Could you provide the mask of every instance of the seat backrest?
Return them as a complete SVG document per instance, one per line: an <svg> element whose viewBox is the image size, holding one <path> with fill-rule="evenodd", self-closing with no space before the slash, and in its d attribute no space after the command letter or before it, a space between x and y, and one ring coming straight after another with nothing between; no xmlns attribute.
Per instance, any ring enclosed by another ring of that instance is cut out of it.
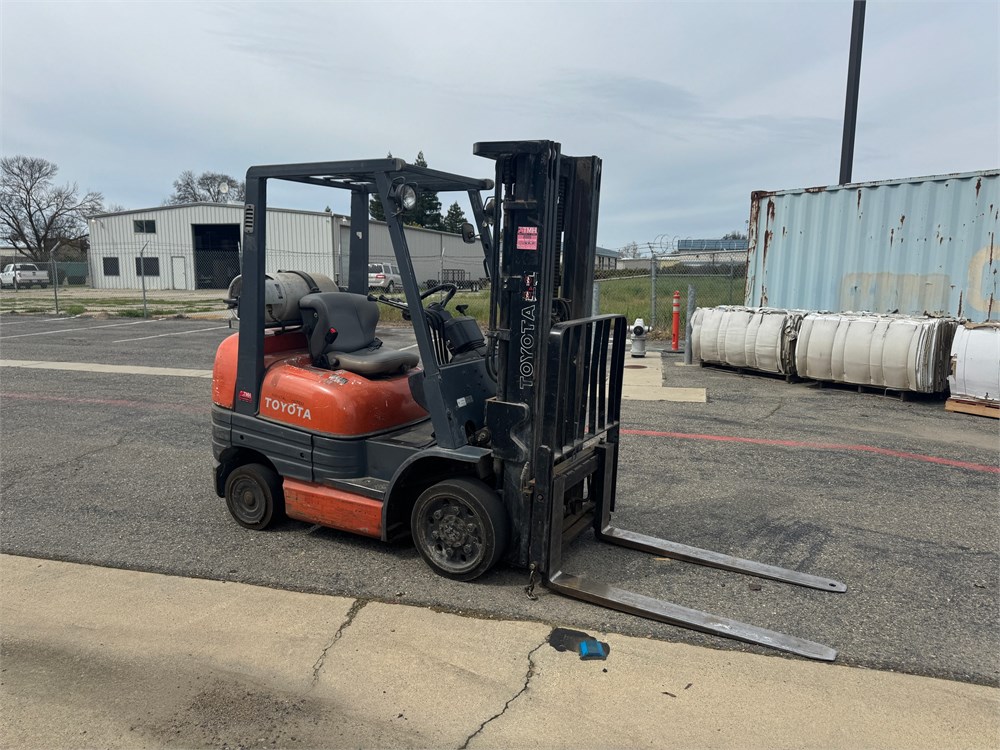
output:
<svg viewBox="0 0 1000 750"><path fill-rule="evenodd" d="M322 292L303 296L299 303L309 340L309 351L314 360L331 350L350 352L361 350L373 343L379 318L379 307L364 295L341 292ZM333 343L329 343L328 336L331 329L336 329L337 335Z"/></svg>

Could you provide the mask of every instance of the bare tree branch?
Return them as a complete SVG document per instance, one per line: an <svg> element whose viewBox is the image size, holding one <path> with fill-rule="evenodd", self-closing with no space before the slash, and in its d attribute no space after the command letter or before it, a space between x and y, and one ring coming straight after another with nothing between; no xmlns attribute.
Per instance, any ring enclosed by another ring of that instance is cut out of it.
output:
<svg viewBox="0 0 1000 750"><path fill-rule="evenodd" d="M58 166L44 159L19 155L0 159L0 236L35 261L45 261L54 246L61 240L75 240L87 235L86 217L101 211L103 200L101 193L91 191L80 197L78 184L74 183L56 187L53 181L58 172Z"/></svg>
<svg viewBox="0 0 1000 750"><path fill-rule="evenodd" d="M169 205L203 202L220 203L242 203L245 199L245 183L226 174L207 171L196 176L192 170L186 170L173 182L174 192L165 202ZM221 187L224 183L228 188L228 192L223 192Z"/></svg>

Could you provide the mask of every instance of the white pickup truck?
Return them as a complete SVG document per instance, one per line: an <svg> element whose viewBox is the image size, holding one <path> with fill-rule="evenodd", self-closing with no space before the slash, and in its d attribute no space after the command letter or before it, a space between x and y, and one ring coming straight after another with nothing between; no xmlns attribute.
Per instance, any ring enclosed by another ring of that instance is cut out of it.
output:
<svg viewBox="0 0 1000 750"><path fill-rule="evenodd" d="M48 271L38 269L36 265L28 263L7 264L0 273L0 288L11 288L16 289L34 286L39 286L43 289L47 288L49 281Z"/></svg>

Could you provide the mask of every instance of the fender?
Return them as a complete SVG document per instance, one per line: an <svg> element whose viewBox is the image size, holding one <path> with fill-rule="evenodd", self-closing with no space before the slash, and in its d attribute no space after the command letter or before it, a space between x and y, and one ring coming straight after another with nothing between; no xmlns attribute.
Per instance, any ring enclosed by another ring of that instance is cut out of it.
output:
<svg viewBox="0 0 1000 750"><path fill-rule="evenodd" d="M390 533L391 514L405 501L416 499L406 497L406 493L402 486L414 471L419 471L419 463L438 462L458 463L471 470L480 478L492 472L492 454L490 449L468 445L455 449L447 449L436 446L414 454L405 460L395 471L384 496L382 511L382 541L391 541L392 537ZM407 513L406 523L407 531L410 525Z"/></svg>

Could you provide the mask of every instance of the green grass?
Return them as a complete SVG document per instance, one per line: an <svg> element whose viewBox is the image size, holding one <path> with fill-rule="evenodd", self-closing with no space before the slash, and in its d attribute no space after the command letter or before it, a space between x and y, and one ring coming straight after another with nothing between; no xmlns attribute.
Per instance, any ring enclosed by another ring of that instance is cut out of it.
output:
<svg viewBox="0 0 1000 750"><path fill-rule="evenodd" d="M86 307L81 304L69 304L61 311L68 315L73 316L82 314L86 311Z"/></svg>
<svg viewBox="0 0 1000 750"><path fill-rule="evenodd" d="M743 300L744 279L740 276L731 279L727 276L713 275L676 275L658 274L656 281L656 331L670 331L672 323L672 304L674 291L681 291L681 330L686 323L687 294L689 285L694 286L697 307L711 307L723 304L741 304ZM647 276L600 281L600 312L624 314L630 322L637 318L642 318L649 326L652 320L651 297L651 278Z"/></svg>
<svg viewBox="0 0 1000 750"><path fill-rule="evenodd" d="M744 278L715 275L677 275L657 274L657 288L656 331L661 335L669 335L672 324L672 304L674 291L681 291L681 313L680 322L682 333L686 322L688 284L694 286L697 307L709 307L725 304L743 304ZM598 282L600 291L599 312L605 314L624 314L630 323L637 318L643 318L647 325L651 325L651 278L647 276L602 280ZM449 304L448 309L454 312L456 304L468 305L468 314L475 318L485 330L489 319L489 307L488 290L476 293L459 291ZM401 312L386 305L380 305L381 322L391 324L403 323Z"/></svg>

